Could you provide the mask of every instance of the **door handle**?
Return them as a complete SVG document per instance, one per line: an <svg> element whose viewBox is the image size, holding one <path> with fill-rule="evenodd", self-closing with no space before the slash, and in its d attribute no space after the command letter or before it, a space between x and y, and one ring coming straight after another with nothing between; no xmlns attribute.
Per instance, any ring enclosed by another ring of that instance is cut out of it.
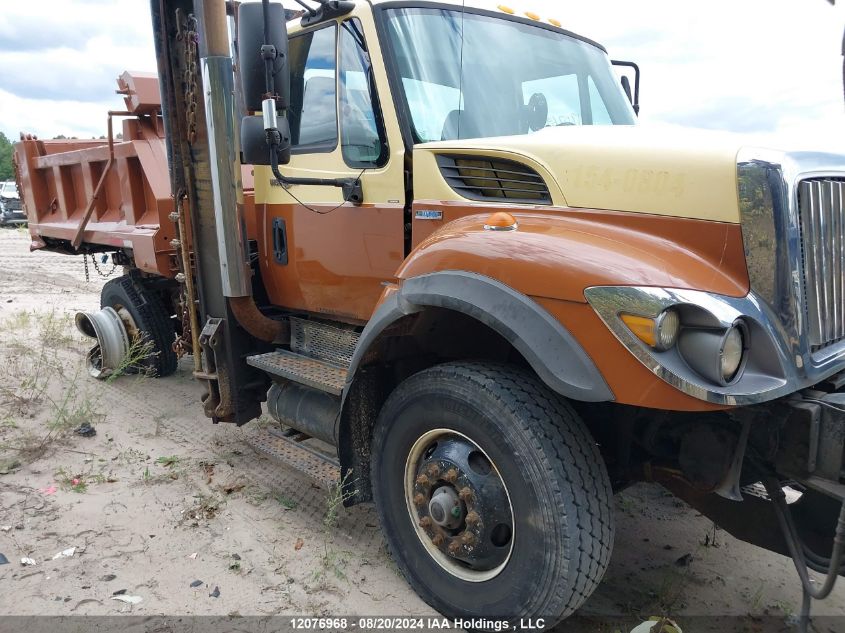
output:
<svg viewBox="0 0 845 633"><path fill-rule="evenodd" d="M288 256L285 219L281 218L274 218L272 227L273 249L274 257L277 264L284 265L288 265Z"/></svg>

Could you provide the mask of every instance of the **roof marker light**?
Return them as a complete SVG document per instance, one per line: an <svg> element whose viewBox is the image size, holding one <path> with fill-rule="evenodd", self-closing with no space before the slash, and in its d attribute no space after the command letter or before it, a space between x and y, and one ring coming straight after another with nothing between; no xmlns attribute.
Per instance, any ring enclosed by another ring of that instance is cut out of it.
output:
<svg viewBox="0 0 845 633"><path fill-rule="evenodd" d="M558 20L553 18L549 18L548 22L554 26L560 28L562 27L562 23Z"/></svg>
<svg viewBox="0 0 845 633"><path fill-rule="evenodd" d="M516 12L511 8L505 5L500 4L499 6L498 4L498 9L508 14L512 15Z"/></svg>
<svg viewBox="0 0 845 633"><path fill-rule="evenodd" d="M525 12L526 16L533 20L538 21L541 19L539 15L535 13L531 12Z"/></svg>

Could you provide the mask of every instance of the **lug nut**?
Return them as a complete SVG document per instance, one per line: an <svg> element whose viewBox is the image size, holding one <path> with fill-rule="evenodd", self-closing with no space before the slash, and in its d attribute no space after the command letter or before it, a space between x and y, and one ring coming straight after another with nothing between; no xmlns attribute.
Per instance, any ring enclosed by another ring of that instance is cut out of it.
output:
<svg viewBox="0 0 845 633"><path fill-rule="evenodd" d="M431 464L428 468L428 472L432 477L436 478L440 474L440 470L439 466L435 464Z"/></svg>
<svg viewBox="0 0 845 633"><path fill-rule="evenodd" d="M416 484L422 486L426 486L430 483L428 478L425 474L420 474L417 478L416 480Z"/></svg>
<svg viewBox="0 0 845 633"><path fill-rule="evenodd" d="M460 490L459 495L460 499L466 503L467 503L471 500L473 495L472 491L469 487L465 487Z"/></svg>
<svg viewBox="0 0 845 633"><path fill-rule="evenodd" d="M454 556L460 551L461 546L460 541L454 540L449 544L448 549L449 553Z"/></svg>
<svg viewBox="0 0 845 633"><path fill-rule="evenodd" d="M473 511L469 512L466 517L466 521L467 525L472 526L477 525L480 521L480 517L477 512L473 510Z"/></svg>
<svg viewBox="0 0 845 633"><path fill-rule="evenodd" d="M439 533L438 533L432 538L432 542L435 546L439 547L443 544L444 540L443 534Z"/></svg>
<svg viewBox="0 0 845 633"><path fill-rule="evenodd" d="M425 501L425 497L421 493L417 493L413 498L413 502L416 506L420 506L424 505Z"/></svg>
<svg viewBox="0 0 845 633"><path fill-rule="evenodd" d="M429 528L432 524L432 520L429 516L425 516L420 519L419 523L420 527L424 528L425 529Z"/></svg>
<svg viewBox="0 0 845 633"><path fill-rule="evenodd" d="M471 545L475 543L475 537L472 533L468 531L464 531L461 536L461 541L466 545Z"/></svg>
<svg viewBox="0 0 845 633"><path fill-rule="evenodd" d="M455 468L451 468L446 472L445 477L446 481L453 483L457 480L458 474L457 470Z"/></svg>

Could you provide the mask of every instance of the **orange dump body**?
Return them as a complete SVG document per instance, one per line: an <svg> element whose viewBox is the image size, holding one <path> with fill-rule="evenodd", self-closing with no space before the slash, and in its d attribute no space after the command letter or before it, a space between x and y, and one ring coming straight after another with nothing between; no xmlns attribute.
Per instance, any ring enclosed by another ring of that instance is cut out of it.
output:
<svg viewBox="0 0 845 633"><path fill-rule="evenodd" d="M167 218L173 207L160 107L158 81L155 75L125 73L117 80L127 106L126 116L132 116L122 122L123 139L114 142L112 155L108 139L92 140L41 140L24 134L15 146L15 161L23 204L28 219L33 249L44 248L66 252L74 250L71 245L91 204L93 208L81 236L80 250L131 250L136 265L143 271L170 277L177 273L170 241L174 235L173 223ZM106 169L105 178L95 200L95 191Z"/></svg>
<svg viewBox="0 0 845 633"><path fill-rule="evenodd" d="M124 96L126 112L108 114L110 118L122 117L122 139L115 140L111 150L108 139L88 140L41 140L22 133L20 142L15 144L15 161L19 187L32 238L31 248L73 252L123 250L131 255L137 268L145 272L171 278L178 272L174 251L170 243L176 233L175 224L168 218L174 207L169 176L158 80L154 74L124 72L118 79L118 93ZM254 217L252 192L247 191L245 217ZM72 247L82 226L78 248ZM97 187L106 172L99 192Z"/></svg>

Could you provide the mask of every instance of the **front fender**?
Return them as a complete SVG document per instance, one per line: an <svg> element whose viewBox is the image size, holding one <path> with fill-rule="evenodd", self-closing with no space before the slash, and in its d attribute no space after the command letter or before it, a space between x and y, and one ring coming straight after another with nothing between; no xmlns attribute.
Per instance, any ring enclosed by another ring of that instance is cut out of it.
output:
<svg viewBox="0 0 845 633"><path fill-rule="evenodd" d="M434 231L410 254L396 275L402 280L444 270L471 271L497 280L525 295L585 303L584 289L594 286L654 286L706 291L733 297L743 297L750 291L740 226L736 224L654 215L594 210L555 208L550 209L502 207L515 217L519 227L513 231L490 231L483 228L492 209L479 207L457 209L454 203L426 203L426 207L442 211L444 219L457 218Z"/></svg>
<svg viewBox="0 0 845 633"><path fill-rule="evenodd" d="M343 393L348 393L362 360L374 342L388 326L405 316L429 307L441 307L465 314L495 330L518 350L543 382L563 396L577 400L595 402L613 400L613 394L589 356L565 327L541 306L526 296L494 279L467 271L443 271L419 276L404 281L398 291L388 294L363 331L351 363L347 387Z"/></svg>

